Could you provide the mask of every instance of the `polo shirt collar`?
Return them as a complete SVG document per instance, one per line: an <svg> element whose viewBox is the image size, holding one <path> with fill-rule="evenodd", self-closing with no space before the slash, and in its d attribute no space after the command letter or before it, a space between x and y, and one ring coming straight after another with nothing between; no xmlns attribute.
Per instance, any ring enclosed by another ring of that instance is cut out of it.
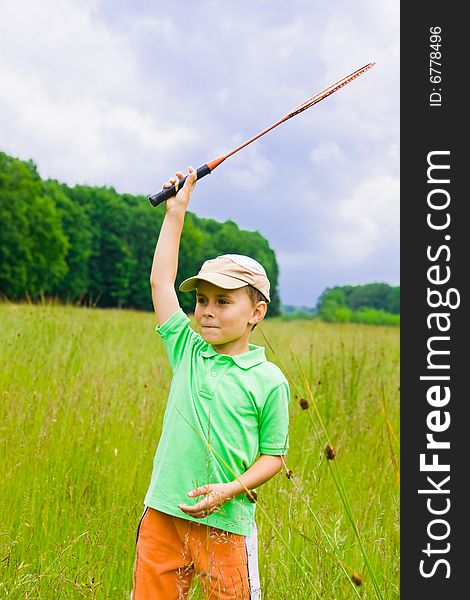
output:
<svg viewBox="0 0 470 600"><path fill-rule="evenodd" d="M251 344L249 344L249 351L235 356L221 354L216 351L212 345L207 344L206 348L201 351L201 355L206 358L210 358L216 356L226 356L234 362L239 367L243 369L248 369L261 363L266 361L265 351L264 347Z"/></svg>

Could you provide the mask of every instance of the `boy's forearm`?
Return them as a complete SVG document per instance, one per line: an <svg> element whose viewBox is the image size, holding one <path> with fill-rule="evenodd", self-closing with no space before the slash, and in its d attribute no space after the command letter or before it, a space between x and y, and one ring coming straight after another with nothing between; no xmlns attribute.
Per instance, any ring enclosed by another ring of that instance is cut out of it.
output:
<svg viewBox="0 0 470 600"><path fill-rule="evenodd" d="M188 491L188 496L194 498L200 496L204 496L204 498L193 505L183 504L179 504L178 508L190 516L197 518L202 518L207 516L216 510L226 502L241 494L254 489L264 484L280 471L284 463L281 456L260 455L257 461L245 472L235 480L229 483L224 483L206 484L200 487Z"/></svg>
<svg viewBox="0 0 470 600"><path fill-rule="evenodd" d="M178 266L178 257L181 235L184 223L185 212L182 211L175 214L167 214L164 219L157 242L154 255L150 279L152 285L160 284L162 285L169 284L174 285L176 278Z"/></svg>
<svg viewBox="0 0 470 600"><path fill-rule="evenodd" d="M235 480L228 484L231 498L246 492L246 489L251 490L259 487L268 481L278 473L282 468L283 464L283 460L281 456L260 455L256 462L244 473Z"/></svg>
<svg viewBox="0 0 470 600"><path fill-rule="evenodd" d="M179 188L177 194L167 199L166 204L166 213L158 239L154 255L150 278L154 303L159 303L158 299L161 295L159 289L163 290L163 301L170 286L173 290L178 267L178 255L185 214L188 206L191 194L196 184L197 174L193 167L188 167L189 173L183 186ZM177 180L181 181L184 177L183 173L178 171L176 175L163 184L163 188L170 188ZM160 312L156 306L156 313Z"/></svg>

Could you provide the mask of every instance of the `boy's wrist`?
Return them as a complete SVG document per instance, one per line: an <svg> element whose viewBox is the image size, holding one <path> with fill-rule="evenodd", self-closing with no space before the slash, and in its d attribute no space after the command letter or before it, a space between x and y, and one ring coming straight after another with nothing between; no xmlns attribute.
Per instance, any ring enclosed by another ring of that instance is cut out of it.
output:
<svg viewBox="0 0 470 600"><path fill-rule="evenodd" d="M226 484L227 488L226 487L228 497L231 499L236 497L245 491L244 487L237 479Z"/></svg>
<svg viewBox="0 0 470 600"><path fill-rule="evenodd" d="M186 214L186 210L185 208L177 207L173 207L171 210L166 212L165 219L179 223L179 224L184 222L185 214Z"/></svg>

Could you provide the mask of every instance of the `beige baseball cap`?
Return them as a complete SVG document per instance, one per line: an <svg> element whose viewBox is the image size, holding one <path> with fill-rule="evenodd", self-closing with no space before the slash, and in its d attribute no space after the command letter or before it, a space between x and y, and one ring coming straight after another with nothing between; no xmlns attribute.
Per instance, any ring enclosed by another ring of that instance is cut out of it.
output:
<svg viewBox="0 0 470 600"><path fill-rule="evenodd" d="M265 270L261 264L257 261L248 256L235 254L225 254L204 262L198 274L183 281L179 287L180 291L187 292L196 289L198 280L204 280L224 289L235 289L250 285L262 293L268 302L270 302L270 284Z"/></svg>

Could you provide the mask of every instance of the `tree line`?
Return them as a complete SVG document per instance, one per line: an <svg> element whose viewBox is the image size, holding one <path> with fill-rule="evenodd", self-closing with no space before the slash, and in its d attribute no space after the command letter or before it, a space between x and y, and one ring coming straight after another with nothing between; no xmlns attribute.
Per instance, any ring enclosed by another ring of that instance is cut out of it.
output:
<svg viewBox="0 0 470 600"><path fill-rule="evenodd" d="M33 161L22 161L0 151L0 294L13 301L54 297L66 302L95 306L152 310L149 279L155 246L164 216L164 208L154 209L146 197L117 193L114 188L77 185L72 187L54 180L41 178ZM186 278L195 274L206 259L225 253L248 254L263 264L270 280L272 293L268 316L280 315L280 301L278 289L278 267L275 254L268 242L259 232L242 230L231 220L222 223L213 219L201 218L188 211L181 240L176 287ZM194 296L177 291L181 306L187 313L194 309Z"/></svg>
<svg viewBox="0 0 470 600"><path fill-rule="evenodd" d="M326 289L320 297L316 308L320 319L331 322L355 322L384 325L400 325L400 286L391 286L385 283L371 283L363 285L351 286L338 286Z"/></svg>

